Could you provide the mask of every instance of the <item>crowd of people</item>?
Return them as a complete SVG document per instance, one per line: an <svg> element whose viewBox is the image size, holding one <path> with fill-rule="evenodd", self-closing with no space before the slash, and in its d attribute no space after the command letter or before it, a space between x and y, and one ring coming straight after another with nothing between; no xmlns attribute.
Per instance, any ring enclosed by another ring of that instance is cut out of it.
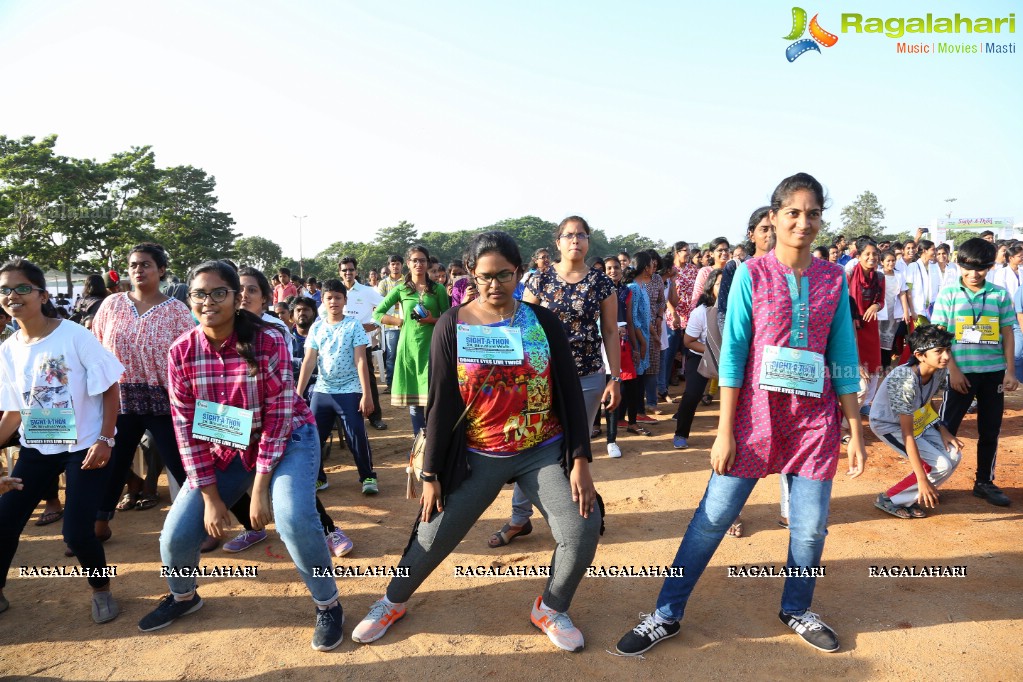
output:
<svg viewBox="0 0 1023 682"><path fill-rule="evenodd" d="M160 629L202 607L194 573L204 551L242 552L265 539L272 518L314 603L313 649L330 651L343 640L340 592L329 568L355 546L316 496L331 485L324 464L333 430L351 452L362 495L381 494L369 428L385 431L380 396L407 410L413 434L426 430L421 503L396 576L350 634L356 643L374 642L405 615L407 602L511 481L514 485L509 520L488 539L493 550L532 533L534 507L546 518L555 541L548 584L530 605L530 620L561 650L580 651L585 638L567 614L603 532L604 507L590 472L594 445L602 437L608 458L623 458L619 432L651 437L673 400L670 387L685 384L674 410L673 448L690 451L690 433L699 407L720 401L708 484L671 564L685 571L665 578L654 608L618 641L616 653L636 656L678 633L689 596L724 536L742 536L742 508L759 479L779 474L782 524L789 529L789 550L779 618L808 644L825 652L839 649L838 636L811 608L827 528L831 491L844 443L851 478L864 470L866 427L908 462L910 473L876 497L875 507L900 519L923 518L940 503L937 488L953 475L966 447L957 434L967 412L978 413L977 472L972 494L998 506L1011 503L994 482L1005 391L1016 390L1023 367L1022 244L983 235L951 250L924 237L893 244L863 236L814 249L827 199L819 181L803 172L782 180L766 205L752 212L741 244L716 237L705 250L679 240L668 253L590 254L591 227L581 216L569 216L552 233L552 246L524 259L511 235L493 230L473 237L460 261L443 264L418 245L362 272L356 257L343 256L332 279L295 278L287 267L269 274L222 259L195 265L182 283L166 281L171 257L159 244L140 243L128 254L127 277L91 275L79 300L57 308L38 266L19 258L0 266L0 442L20 448L13 470L0 480L0 613L10 606L2 591L24 527L41 501L45 504L38 525L62 520L66 552L87 569L93 620L104 624L119 615L104 551L117 512L159 506L158 477L164 468L176 493L159 538L169 593L137 625L144 632ZM145 477L131 470L139 447L147 454ZM228 539L235 518L245 530Z"/></svg>

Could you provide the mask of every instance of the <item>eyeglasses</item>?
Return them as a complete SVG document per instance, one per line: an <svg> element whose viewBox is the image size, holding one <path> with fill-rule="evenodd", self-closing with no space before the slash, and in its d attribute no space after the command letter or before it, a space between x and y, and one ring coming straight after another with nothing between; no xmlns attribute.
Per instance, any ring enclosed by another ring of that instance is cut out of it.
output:
<svg viewBox="0 0 1023 682"><path fill-rule="evenodd" d="M495 281L502 284L509 282L515 276L515 272L511 271L503 271L495 275L483 274L478 274L474 275L474 278L477 283L482 286L489 286Z"/></svg>
<svg viewBox="0 0 1023 682"><path fill-rule="evenodd" d="M427 259L419 258L409 258L409 263L418 265L427 263Z"/></svg>
<svg viewBox="0 0 1023 682"><path fill-rule="evenodd" d="M225 301L229 293L235 293L234 291L222 286L209 292L202 290L194 290L189 292L190 299L195 303L202 303L209 297L213 302L218 303Z"/></svg>
<svg viewBox="0 0 1023 682"><path fill-rule="evenodd" d="M28 295L34 291L45 292L46 290L41 288L35 287L29 284L21 284L14 287L0 287L0 295L9 296L13 293L16 293L22 296Z"/></svg>
<svg viewBox="0 0 1023 682"><path fill-rule="evenodd" d="M563 233L559 235L559 238L568 241L575 239L581 242L585 242L589 239L590 235L584 232L578 233Z"/></svg>

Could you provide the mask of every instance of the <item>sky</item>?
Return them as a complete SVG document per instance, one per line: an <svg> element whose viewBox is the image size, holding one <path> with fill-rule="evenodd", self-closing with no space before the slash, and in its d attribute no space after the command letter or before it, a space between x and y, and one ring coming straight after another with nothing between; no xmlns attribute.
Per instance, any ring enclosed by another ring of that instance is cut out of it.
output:
<svg viewBox="0 0 1023 682"><path fill-rule="evenodd" d="M812 173L827 187L832 207L824 217L839 225L841 209L867 189L879 196L890 232L909 230L952 212L952 218L1010 217L1023 222L1022 126L1023 10L1015 34L906 35L901 41L1015 44L1015 54L897 54L895 38L841 31L842 13L884 18L924 16L1004 17L1023 9L1022 2L735 0L729 2L475 1L277 2L256 1L90 2L0 0L0 72L7 96L0 112L0 133L10 137L59 135L58 153L101 160L136 145L153 145L159 166L194 165L216 177L220 208L234 216L238 233L271 238L297 259L299 214L305 258L338 240L369 241L377 230L407 219L421 231L475 228L530 214L555 222L575 213L612 235L635 232L667 242L741 237L750 212L767 202L779 180L800 170ZM786 61L795 2L839 38L836 45Z"/></svg>

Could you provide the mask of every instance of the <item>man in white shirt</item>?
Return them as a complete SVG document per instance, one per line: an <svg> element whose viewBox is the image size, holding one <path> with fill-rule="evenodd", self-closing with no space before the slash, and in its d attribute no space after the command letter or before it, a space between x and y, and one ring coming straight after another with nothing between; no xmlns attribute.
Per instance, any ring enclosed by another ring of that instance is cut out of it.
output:
<svg viewBox="0 0 1023 682"><path fill-rule="evenodd" d="M372 375L372 350L378 346L380 335L380 328L373 318L373 312L383 298L376 290L357 281L358 265L354 256L346 255L340 259L338 268L341 279L347 290L347 297L344 312L345 316L353 318L361 323L371 342L365 346L366 360L371 369L370 386L374 407L374 412L367 416L372 426L380 431L386 429L387 425L383 422L376 379Z"/></svg>
<svg viewBox="0 0 1023 682"><path fill-rule="evenodd" d="M906 241L902 248L902 257L896 261L895 270L904 276L907 268L914 260L916 253L916 243L911 239Z"/></svg>

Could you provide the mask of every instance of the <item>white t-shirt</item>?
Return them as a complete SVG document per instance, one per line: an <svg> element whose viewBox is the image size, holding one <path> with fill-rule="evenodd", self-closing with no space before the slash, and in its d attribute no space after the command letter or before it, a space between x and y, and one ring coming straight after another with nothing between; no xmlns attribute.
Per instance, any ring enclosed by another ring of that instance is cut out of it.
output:
<svg viewBox="0 0 1023 682"><path fill-rule="evenodd" d="M1010 299L1014 298L1016 291L1021 285L1021 279L1023 279L1023 268L1020 269L1019 273L1014 272L1010 267L1002 267L993 273L992 280L992 284L1000 287L1004 289L1008 292Z"/></svg>
<svg viewBox="0 0 1023 682"><path fill-rule="evenodd" d="M929 270L929 264L925 265L922 261L918 260L907 266L905 273L906 283L909 288L915 314L925 316L929 314L930 307L934 302L938 292L933 290L932 282Z"/></svg>
<svg viewBox="0 0 1023 682"><path fill-rule="evenodd" d="M908 290L902 274L897 272L891 275L884 275L885 279L885 305L878 313L877 317L879 321L885 321L890 319L897 320L902 319L904 313L900 294ZM879 274L884 274L883 271Z"/></svg>
<svg viewBox="0 0 1023 682"><path fill-rule="evenodd" d="M684 334L696 339L701 343L705 345L707 341L707 309L705 305L700 305L691 312ZM688 348L686 350L702 356L702 354Z"/></svg>
<svg viewBox="0 0 1023 682"><path fill-rule="evenodd" d="M45 456L88 449L96 442L101 432L103 417L103 393L119 380L125 369L113 354L106 350L93 334L80 325L62 320L57 328L45 338L29 344L22 341L23 332L18 333L0 346L0 411L12 411L29 408L74 409L77 442L73 444L46 444L26 445L23 425L19 429L22 446L35 448Z"/></svg>

